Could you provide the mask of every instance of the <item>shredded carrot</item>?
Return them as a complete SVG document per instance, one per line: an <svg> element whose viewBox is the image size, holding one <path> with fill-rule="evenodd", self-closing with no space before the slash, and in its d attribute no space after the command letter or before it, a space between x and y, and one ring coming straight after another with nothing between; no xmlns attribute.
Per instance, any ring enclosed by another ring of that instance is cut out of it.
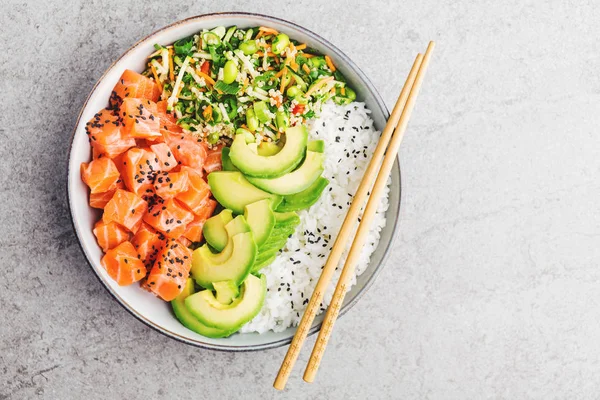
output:
<svg viewBox="0 0 600 400"><path fill-rule="evenodd" d="M215 82L210 76L199 70L196 70L196 73L200 76L204 78L207 82L214 86Z"/></svg>
<svg viewBox="0 0 600 400"><path fill-rule="evenodd" d="M212 106L210 105L208 105L204 110L202 114L204 116L205 120L212 120Z"/></svg>
<svg viewBox="0 0 600 400"><path fill-rule="evenodd" d="M264 47L264 48L268 47L268 44L266 43L260 42L260 41L256 44L260 47Z"/></svg>
<svg viewBox="0 0 600 400"><path fill-rule="evenodd" d="M154 77L155 81L159 87L161 92L163 91L163 89L160 80L159 80L157 72L155 66L152 64L150 64L151 70Z"/></svg>
<svg viewBox="0 0 600 400"><path fill-rule="evenodd" d="M260 30L255 38L255 40L260 38L261 37L262 37L264 32L261 31Z"/></svg>
<svg viewBox="0 0 600 400"><path fill-rule="evenodd" d="M287 68L285 67L279 71L275 76L275 78L279 78L281 76L285 73L287 73Z"/></svg>
<svg viewBox="0 0 600 400"><path fill-rule="evenodd" d="M318 81L310 88L308 90L305 95L308 96L309 96L318 89L325 84L330 81L334 79L334 77L333 76L330 76L323 78Z"/></svg>
<svg viewBox="0 0 600 400"><path fill-rule="evenodd" d="M303 50L307 48L307 45L306 44L302 44L300 45L299 45L295 47L297 51L298 50Z"/></svg>
<svg viewBox="0 0 600 400"><path fill-rule="evenodd" d="M304 53L301 55L307 58L317 57L315 56L317 55L307 53Z"/></svg>
<svg viewBox="0 0 600 400"><path fill-rule="evenodd" d="M309 66L308 68L307 64L303 64L302 67L302 68L307 74L311 74L309 73L311 72Z"/></svg>
<svg viewBox="0 0 600 400"><path fill-rule="evenodd" d="M274 67L270 66L269 66L264 70L267 71L274 70Z"/></svg>
<svg viewBox="0 0 600 400"><path fill-rule="evenodd" d="M241 127L245 129L247 129L247 125L246 124L242 124Z"/></svg>
<svg viewBox="0 0 600 400"><path fill-rule="evenodd" d="M277 132L278 132L278 130L272 123L268 125L271 129Z"/></svg>
<svg viewBox="0 0 600 400"><path fill-rule="evenodd" d="M345 87L341 87L340 92L342 96L345 96Z"/></svg>
<svg viewBox="0 0 600 400"><path fill-rule="evenodd" d="M330 90L330 94L334 95L335 93L335 87L332 87Z"/></svg>
<svg viewBox="0 0 600 400"><path fill-rule="evenodd" d="M285 80L282 74L282 77L280 87L280 91L283 95L285 89L286 83L285 85ZM287 75L287 68L284 68L284 69L286 72Z"/></svg>
<svg viewBox="0 0 600 400"><path fill-rule="evenodd" d="M261 26L260 28L259 26L259 31L264 32L266 34L272 34L277 35L279 33L278 31L274 29Z"/></svg>
<svg viewBox="0 0 600 400"><path fill-rule="evenodd" d="M281 64L280 63L280 61L278 57L274 57L274 59L277 65Z"/></svg>
<svg viewBox="0 0 600 400"><path fill-rule="evenodd" d="M336 68L331 59L328 55L325 55L325 59L327 64L331 70L332 72L336 71Z"/></svg>
<svg viewBox="0 0 600 400"><path fill-rule="evenodd" d="M299 67L297 63L296 64L295 60L292 60L290 63L290 67L292 68L294 72L297 72Z"/></svg>
<svg viewBox="0 0 600 400"><path fill-rule="evenodd" d="M172 49L170 49L168 50L169 60L169 79L172 81L174 81L174 71L173 62Z"/></svg>
<svg viewBox="0 0 600 400"><path fill-rule="evenodd" d="M245 77L243 83L244 86L247 86L249 82L249 81L248 77Z"/></svg>
<svg viewBox="0 0 600 400"><path fill-rule="evenodd" d="M275 53L271 52L266 52L267 56L271 57L275 57L276 56ZM255 54L260 57L264 56L264 54L266 53L258 51L260 52L256 52Z"/></svg>

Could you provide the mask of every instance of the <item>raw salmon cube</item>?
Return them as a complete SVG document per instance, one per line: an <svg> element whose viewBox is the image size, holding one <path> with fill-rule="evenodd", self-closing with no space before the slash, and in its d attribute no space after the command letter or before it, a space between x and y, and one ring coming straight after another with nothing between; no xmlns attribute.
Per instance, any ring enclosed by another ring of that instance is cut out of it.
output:
<svg viewBox="0 0 600 400"><path fill-rule="evenodd" d="M145 276L147 271L144 265L134 247L129 241L124 241L116 247L107 251L101 261L101 263L111 278L116 281L119 285L124 286L129 285L140 280Z"/></svg>
<svg viewBox="0 0 600 400"><path fill-rule="evenodd" d="M160 128L169 131L177 133L182 132L182 128L177 124L177 119L173 113L167 111L167 100L162 100L157 103L157 112L160 119Z"/></svg>
<svg viewBox="0 0 600 400"><path fill-rule="evenodd" d="M214 149L208 150L206 159L203 168L207 175L214 171L220 171L222 168L222 161L221 156L222 152L221 151L223 146L216 146Z"/></svg>
<svg viewBox="0 0 600 400"><path fill-rule="evenodd" d="M106 192L90 194L89 202L90 206L94 208L103 209L110 200L114 195L116 189L126 189L122 181L123 180L119 180L115 189L110 190Z"/></svg>
<svg viewBox="0 0 600 400"><path fill-rule="evenodd" d="M114 162L109 158L104 157L93 160L89 163L82 163L80 171L82 179L90 188L91 193L93 194L105 192L116 189L117 185L120 181L120 174Z"/></svg>
<svg viewBox="0 0 600 400"><path fill-rule="evenodd" d="M197 215L203 213L203 202L211 195L210 187L202 177L201 173L189 167L184 167L180 167L182 172L184 171L188 173L189 185L187 191L181 193L176 196L176 199Z"/></svg>
<svg viewBox="0 0 600 400"><path fill-rule="evenodd" d="M135 140L124 135L122 122L111 110L105 109L95 115L86 125L85 129L91 144L94 150L94 157L98 158L102 155L113 158L136 145Z"/></svg>
<svg viewBox="0 0 600 400"><path fill-rule="evenodd" d="M157 102L161 94L161 91L158 85L151 79L131 70L127 69L123 73L114 88L109 101L111 108L118 108L124 98L139 98L146 99Z"/></svg>
<svg viewBox="0 0 600 400"><path fill-rule="evenodd" d="M121 189L117 189L112 199L106 204L102 218L105 224L113 221L128 229L130 231L134 233L138 230L142 222L142 219L148 208L147 202L135 194Z"/></svg>
<svg viewBox="0 0 600 400"><path fill-rule="evenodd" d="M183 289L191 267L192 255L192 251L175 239L169 239L166 244L160 252L146 280L147 286L154 294L166 301L171 301L180 294Z"/></svg>
<svg viewBox="0 0 600 400"><path fill-rule="evenodd" d="M130 98L125 98L120 106L119 113L123 121L125 129L125 133L130 137L151 140L159 138L162 140L162 136L160 130L159 118L157 115L157 108L156 103L146 99Z"/></svg>
<svg viewBox="0 0 600 400"><path fill-rule="evenodd" d="M207 147L205 143L189 134L185 133L175 133L164 130L160 130L163 136L165 141L181 165L188 166L197 170L201 173L207 154Z"/></svg>
<svg viewBox="0 0 600 400"><path fill-rule="evenodd" d="M154 204L149 208L147 213L144 217L144 221L160 232L171 238L177 238L182 235L186 228L187 224L191 222L194 218L193 214L181 206L175 201L173 199L165 200L158 198L153 198Z"/></svg>
<svg viewBox="0 0 600 400"><path fill-rule="evenodd" d="M100 219L95 225L93 232L97 239L98 243L104 252L115 247L124 242L129 240L129 232L124 228L114 222L104 223L104 221Z"/></svg>
<svg viewBox="0 0 600 400"><path fill-rule="evenodd" d="M131 191L140 196L149 196L153 195L153 184L154 178L160 169L158 157L152 152L144 149L135 148L130 150L123 156L121 169L122 173L122 178L127 188Z"/></svg>
<svg viewBox="0 0 600 400"><path fill-rule="evenodd" d="M187 171L183 171L181 172L161 172L154 178L154 192L164 200L170 199L183 192L187 191L189 183Z"/></svg>
<svg viewBox="0 0 600 400"><path fill-rule="evenodd" d="M218 203L214 199L207 198L203 203L202 211L200 214L196 215L193 221L189 223L183 235L192 242L200 242L203 237L202 232L205 221L210 217L211 217Z"/></svg>
<svg viewBox="0 0 600 400"><path fill-rule="evenodd" d="M150 145L150 150L157 156L161 171L169 171L176 167L177 167L178 163L170 149L165 143L154 144Z"/></svg>
<svg viewBox="0 0 600 400"><path fill-rule="evenodd" d="M142 261L144 261L145 265L151 267L155 261L156 257L166 242L166 237L161 233L156 231L149 225L143 222L139 229L131 240L131 242L140 256Z"/></svg>

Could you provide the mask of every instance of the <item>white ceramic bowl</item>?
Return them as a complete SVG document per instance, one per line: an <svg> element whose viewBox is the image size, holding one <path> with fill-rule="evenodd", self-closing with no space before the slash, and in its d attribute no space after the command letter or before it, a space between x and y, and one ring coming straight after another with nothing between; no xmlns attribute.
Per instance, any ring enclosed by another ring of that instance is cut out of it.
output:
<svg viewBox="0 0 600 400"><path fill-rule="evenodd" d="M92 232L93 226L100 216L99 211L88 206L88 189L81 180L79 165L91 159L90 147L84 129L85 124L96 112L105 107L112 89L125 69L140 71L144 69L146 57L154 51L154 43L168 44L206 28L235 25L239 27L268 26L286 33L291 37L331 56L340 70L357 93L357 99L366 103L377 128L383 129L389 113L382 99L364 73L345 55L330 43L314 33L288 21L262 15L245 13L217 13L188 18L161 29L138 42L112 64L95 85L82 108L73 134L68 165L68 201L75 231L82 249L94 272L112 296L136 318L160 332L175 339L200 347L230 351L240 351L259 350L281 346L291 342L295 328L291 328L279 333L270 332L262 334L237 334L228 338L214 339L203 337L189 330L179 323L171 311L170 305L142 290L136 285L121 288L110 278L100 264L102 253ZM382 265L395 235L400 202L400 167L397 161L392 173L392 184L389 200L390 206L386 216L387 223L381 234L379 246L373 254L369 268L358 278L357 283L347 295L341 314L347 311L369 287ZM323 314L315 320L311 334L319 329L322 319Z"/></svg>

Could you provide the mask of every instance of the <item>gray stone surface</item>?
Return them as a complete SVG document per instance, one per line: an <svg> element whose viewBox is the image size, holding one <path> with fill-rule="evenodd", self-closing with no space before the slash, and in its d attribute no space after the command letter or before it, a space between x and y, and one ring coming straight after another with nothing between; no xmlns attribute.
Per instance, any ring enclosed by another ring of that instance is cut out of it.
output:
<svg viewBox="0 0 600 400"><path fill-rule="evenodd" d="M17 2L1 0L0 10L0 141L0 229L0 399L161 399L165 398L414 399L510 399L593 398L600 394L600 180L600 111L600 9L590 1L557 1L543 7L541 1L474 2L470 1L359 2L179 1L61 1ZM351 56L373 81L391 107L414 55L432 38L439 44L401 152L404 184L401 231L390 261L369 293L339 323L315 385L304 384L299 377L309 351L303 353L285 394L274 391L270 385L286 349L236 354L200 350L168 339L135 320L106 293L87 265L71 229L65 196L65 166L70 134L80 106L103 70L135 41L163 25L188 16L222 10L248 10L287 18L323 35Z"/></svg>

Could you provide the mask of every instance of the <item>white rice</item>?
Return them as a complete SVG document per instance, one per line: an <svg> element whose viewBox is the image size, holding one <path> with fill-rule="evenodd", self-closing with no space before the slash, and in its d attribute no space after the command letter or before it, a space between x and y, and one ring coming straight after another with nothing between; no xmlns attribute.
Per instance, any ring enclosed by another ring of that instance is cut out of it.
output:
<svg viewBox="0 0 600 400"><path fill-rule="evenodd" d="M380 135L374 128L364 103L355 102L345 106L339 106L332 103L325 104L319 118L314 121L310 131L310 139L321 139L325 141L325 151L324 176L331 181L318 202L309 209L298 212L301 222L281 253L272 264L260 270L267 278L267 293L264 305L259 314L251 321L241 328L241 332L264 332L271 330L278 332L298 324L322 270L348 209L353 196L367 167ZM381 230L385 225L385 212L388 208L389 182L379 206L349 289L356 283L356 277L367 269L371 255L378 244ZM327 291L319 313L325 310L330 301L348 251L346 251Z"/></svg>

